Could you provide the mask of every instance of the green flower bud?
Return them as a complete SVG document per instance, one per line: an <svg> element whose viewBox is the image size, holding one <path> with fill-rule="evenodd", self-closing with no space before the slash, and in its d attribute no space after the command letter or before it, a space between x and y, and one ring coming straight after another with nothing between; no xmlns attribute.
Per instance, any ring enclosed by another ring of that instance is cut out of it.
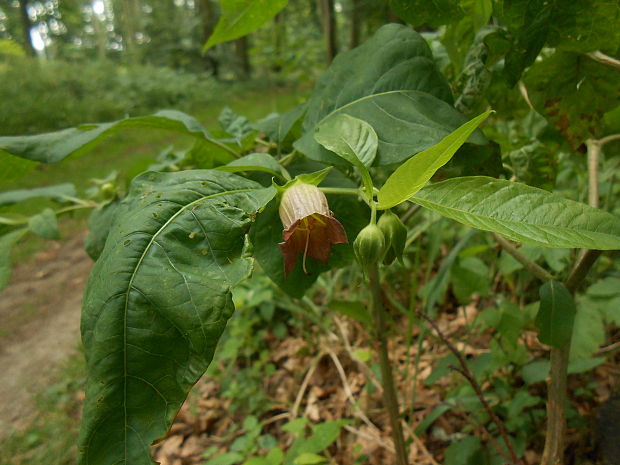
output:
<svg viewBox="0 0 620 465"><path fill-rule="evenodd" d="M384 234L386 242L386 252L383 263L387 265L391 264L397 258L402 264L402 259L407 237L407 229L398 216L389 210L382 215L378 221L378 226Z"/></svg>
<svg viewBox="0 0 620 465"><path fill-rule="evenodd" d="M356 259L364 271L366 273L371 265L376 264L382 260L384 254L386 241L383 233L379 227L375 224L370 224L360 231L353 244L353 248Z"/></svg>

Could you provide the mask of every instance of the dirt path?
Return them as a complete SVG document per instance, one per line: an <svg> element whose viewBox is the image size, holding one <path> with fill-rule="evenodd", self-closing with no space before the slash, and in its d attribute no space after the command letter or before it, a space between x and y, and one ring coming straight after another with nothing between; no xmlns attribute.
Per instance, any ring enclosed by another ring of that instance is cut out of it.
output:
<svg viewBox="0 0 620 465"><path fill-rule="evenodd" d="M48 249L38 253L27 263L19 265L14 271L11 283L0 294L0 400L0 437L15 429L21 429L35 411L32 395L43 390L49 382L55 365L77 350L79 342L79 324L81 297L92 262L83 250L83 234L63 242L51 242Z"/></svg>

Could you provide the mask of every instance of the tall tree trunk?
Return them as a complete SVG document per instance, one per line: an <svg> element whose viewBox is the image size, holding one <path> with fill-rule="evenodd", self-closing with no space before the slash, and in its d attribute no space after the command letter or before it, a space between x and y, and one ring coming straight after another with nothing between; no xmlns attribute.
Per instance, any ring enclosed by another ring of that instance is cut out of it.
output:
<svg viewBox="0 0 620 465"><path fill-rule="evenodd" d="M248 53L249 43L248 36L244 36L239 38L234 41L235 53L236 54L241 73L240 74L241 79L248 79L251 74L251 66Z"/></svg>
<svg viewBox="0 0 620 465"><path fill-rule="evenodd" d="M326 57L328 66L332 62L337 53L336 34L336 24L334 12L334 0L320 0L324 37L326 49Z"/></svg>
<svg viewBox="0 0 620 465"><path fill-rule="evenodd" d="M125 60L130 64L135 64L139 63L140 59L139 53L136 41L136 34L139 28L139 22L141 15L141 11L140 0L122 0L121 6L120 27L123 38L123 42L125 54Z"/></svg>
<svg viewBox="0 0 620 465"><path fill-rule="evenodd" d="M199 0L199 12L200 16L204 42L206 42L212 33L215 27L217 20L217 13L214 5L211 0Z"/></svg>
<svg viewBox="0 0 620 465"><path fill-rule="evenodd" d="M202 42L205 43L213 32L217 21L217 12L214 3L210 0L199 0L199 13L201 21L202 33ZM204 57L209 63L213 76L218 80L220 64L216 56L215 50L220 46L217 45L213 48L205 53Z"/></svg>
<svg viewBox="0 0 620 465"><path fill-rule="evenodd" d="M32 42L32 39L30 33L32 26L28 13L27 6L28 8L27 0L20 0L19 5L21 21L22 21L22 27L24 47L27 54L31 56L36 56L36 52Z"/></svg>
<svg viewBox="0 0 620 465"><path fill-rule="evenodd" d="M94 27L97 46L98 56L98 61L105 61L106 57L107 37L104 25L101 20L97 15L93 15L93 19L92 22Z"/></svg>
<svg viewBox="0 0 620 465"><path fill-rule="evenodd" d="M286 26L284 18L284 11L280 11L274 18L274 63L271 70L276 73L280 72L282 70L283 52L286 48L286 43L287 39L286 34Z"/></svg>
<svg viewBox="0 0 620 465"><path fill-rule="evenodd" d="M349 41L349 48L352 49L358 46L360 42L360 0L351 0L350 5L350 18Z"/></svg>

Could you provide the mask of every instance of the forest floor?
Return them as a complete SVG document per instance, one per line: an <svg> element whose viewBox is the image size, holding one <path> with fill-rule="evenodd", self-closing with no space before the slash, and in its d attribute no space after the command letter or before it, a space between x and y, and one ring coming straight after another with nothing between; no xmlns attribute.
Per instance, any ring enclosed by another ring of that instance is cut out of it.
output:
<svg viewBox="0 0 620 465"><path fill-rule="evenodd" d="M388 420L382 407L380 381L367 363L370 348L366 329L354 320L335 315L331 329L308 327L303 338L289 328L289 333L276 337L269 329L262 340L272 370L260 380L269 407L258 414L258 431L277 440L270 448L291 446L292 437L283 426L296 418L306 418L313 424L349 419L335 443L321 452L331 458L332 462L345 465L364 464L376 465L393 463L393 451ZM0 295L0 399L0 437L28 428L41 411L34 400L57 376L56 367L69 357L79 357L79 317L82 294L92 262L83 251L84 232L62 242L50 242L46 248L15 268L10 285ZM419 348L396 337L391 340L390 352L397 369L397 384L403 396L400 406L408 413L405 435L410 441L410 461L419 465L444 463L446 447L461 436L459 432L470 421L464 411L438 417L432 431L417 436L409 425L418 426L436 407L442 405L449 378L430 386L425 383L437 360L449 354L446 346L431 338L424 340ZM154 457L163 465L205 464L205 451L210 451L210 456L239 454L231 451L237 439L252 439L246 413L237 412L230 405L238 400L224 394L225 377L205 376L195 387L179 413L165 440L153 448ZM442 314L437 323L445 335L456 339L455 346L470 359L488 351L488 341L485 337L458 342L458 335L469 326L480 310L475 303L462 312ZM612 363L597 369L597 397L601 399L609 396ZM527 464L539 463L539 451L527 450L524 457ZM594 398L577 406L581 413L591 417ZM421 350L416 376L412 377L408 360L415 356ZM71 395L79 403L84 398L80 383ZM264 456L268 448L255 446L249 456ZM533 334L526 334L522 343L538 345ZM473 431L482 438L485 433L481 425L472 424ZM571 440L573 448L584 441L579 434ZM74 425L79 417L79 407L72 415ZM0 463L28 463L20 460L5 462L0 459ZM75 455L75 438L71 438L73 451ZM417 392L405 392L414 385Z"/></svg>
<svg viewBox="0 0 620 465"><path fill-rule="evenodd" d="M0 387L0 437L9 433L12 429L19 430L27 426L36 412L34 397L46 388L52 379L56 365L78 350L80 311L82 293L92 262L83 249L84 233L70 239L60 242L49 241L48 247L36 253L30 260L15 267L10 285L0 293Z"/></svg>

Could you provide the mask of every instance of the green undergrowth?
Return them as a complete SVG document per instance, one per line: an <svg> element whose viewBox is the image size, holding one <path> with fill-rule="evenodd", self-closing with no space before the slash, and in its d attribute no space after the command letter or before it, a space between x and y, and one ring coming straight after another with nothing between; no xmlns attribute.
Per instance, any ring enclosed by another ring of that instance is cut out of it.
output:
<svg viewBox="0 0 620 465"><path fill-rule="evenodd" d="M0 440L0 465L26 465L37 464L60 465L71 465L76 462L77 454L76 440L78 435L83 391L86 376L83 353L79 351L69 357L55 369L50 383L44 391L35 395L35 411L32 416L33 420L27 428Z"/></svg>
<svg viewBox="0 0 620 465"><path fill-rule="evenodd" d="M127 185L131 179L148 168L166 147L172 146L176 149L190 148L193 141L189 138L162 131L152 131L129 130L110 137L99 146L84 154L65 160L60 164L41 164L26 176L18 180L0 182L0 191L31 188L64 183L74 183L78 193L82 194L93 185L92 178L104 178L113 171L120 173L120 185ZM305 91L292 88L274 87L267 90L258 90L254 84L249 83L237 93L231 96L224 92L226 98L214 97L211 103L200 108L195 112L195 116L210 130L219 130L218 116L223 108L227 106L237 112L241 112L251 120L256 120L271 112L283 112L304 100ZM84 229L89 210L79 210L60 217L59 226L62 238L69 238ZM18 263L26 260L35 252L45 247L48 241L33 235L26 235L13 250L13 263ZM52 200L36 198L14 205L0 208L0 213L8 213L35 214L44 208L57 206ZM230 84L235 89L240 88L240 84Z"/></svg>

